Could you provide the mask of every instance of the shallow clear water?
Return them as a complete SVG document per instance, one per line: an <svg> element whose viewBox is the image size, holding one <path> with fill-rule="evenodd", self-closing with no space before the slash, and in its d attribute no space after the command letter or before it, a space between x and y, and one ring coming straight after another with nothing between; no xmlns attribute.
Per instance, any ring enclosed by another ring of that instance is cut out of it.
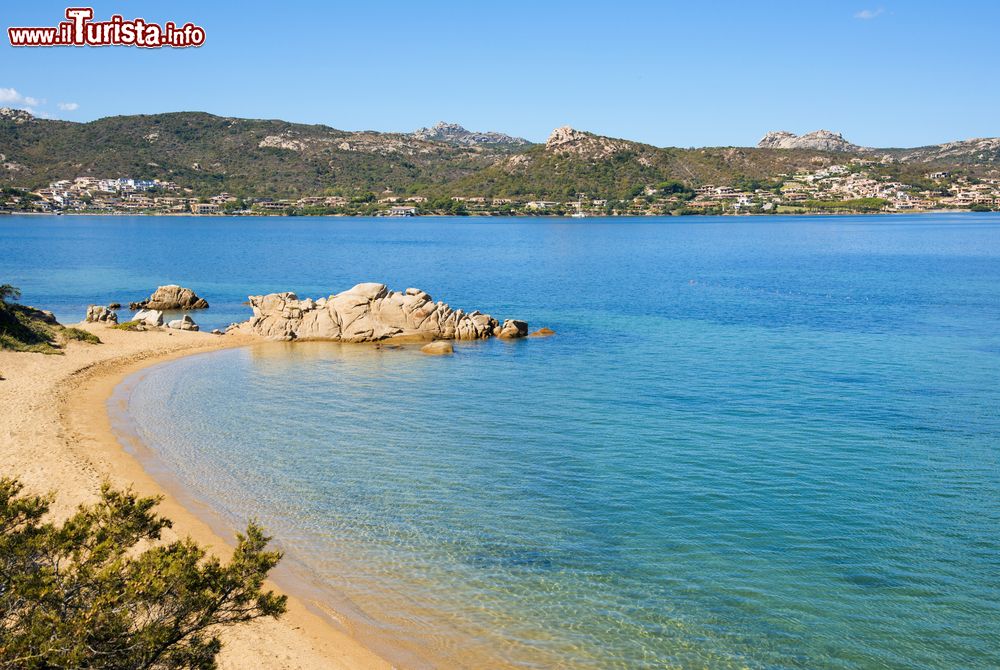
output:
<svg viewBox="0 0 1000 670"><path fill-rule="evenodd" d="M255 515L274 533L314 595L345 607L362 633L390 641L406 664L545 667L878 668L991 668L1000 666L1000 220L988 215L954 216L546 221L0 218L2 280L21 285L29 303L79 317L87 302L127 301L170 281L190 286L214 305L195 319L211 327L244 317L245 294L286 289L317 297L367 279L423 288L440 300L557 329L553 339L463 344L452 358L424 357L415 350L315 344L273 344L194 357L152 368L129 385L129 419L164 471L235 525Z"/></svg>

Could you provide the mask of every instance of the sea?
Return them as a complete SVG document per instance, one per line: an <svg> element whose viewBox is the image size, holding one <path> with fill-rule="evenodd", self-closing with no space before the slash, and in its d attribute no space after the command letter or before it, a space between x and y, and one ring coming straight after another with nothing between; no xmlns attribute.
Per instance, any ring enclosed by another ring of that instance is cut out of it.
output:
<svg viewBox="0 0 1000 670"><path fill-rule="evenodd" d="M1000 667L1000 215L958 213L853 217L681 217L621 219L0 216L0 281L21 287L24 303L51 310L64 322L80 321L88 305L138 300L167 282L191 287L212 306L191 316L206 330L249 318L247 296L287 290L316 299L371 280L399 290L414 286L453 306L556 330L553 337L458 343L453 357L426 357L416 347L274 342L201 354L153 366L125 380L110 403L116 431L156 477L228 535L256 518L285 554L278 581L402 667L868 669L987 669Z"/></svg>

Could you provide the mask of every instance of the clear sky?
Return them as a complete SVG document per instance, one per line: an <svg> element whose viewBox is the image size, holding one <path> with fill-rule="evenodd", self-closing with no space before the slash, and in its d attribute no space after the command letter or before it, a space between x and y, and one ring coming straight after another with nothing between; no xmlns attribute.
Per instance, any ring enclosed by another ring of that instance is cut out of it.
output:
<svg viewBox="0 0 1000 670"><path fill-rule="evenodd" d="M309 2L111 1L93 0L96 20L116 13L157 23L191 21L207 29L207 43L198 49L78 48L11 48L5 33L8 26L51 26L63 18L66 2L5 0L0 10L4 31L0 53L0 105L30 107L38 114L80 121L112 115L197 110L223 115L320 123L347 130L408 131L446 119L476 130L499 130L541 142L554 127L563 125L663 146L752 145L768 130L784 129L799 133L822 128L841 132L852 142L876 146L913 146L971 137L1000 135L1000 2L939 2L888 0L765 2L644 2L629 0L606 2L447 2L432 0L400 2Z"/></svg>

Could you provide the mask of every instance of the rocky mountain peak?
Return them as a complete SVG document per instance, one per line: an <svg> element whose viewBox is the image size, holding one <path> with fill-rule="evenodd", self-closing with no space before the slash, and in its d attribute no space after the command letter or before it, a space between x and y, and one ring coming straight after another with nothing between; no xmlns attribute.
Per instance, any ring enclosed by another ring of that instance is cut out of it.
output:
<svg viewBox="0 0 1000 670"><path fill-rule="evenodd" d="M528 140L498 132L488 131L484 132L470 131L459 124L442 121L429 128L421 128L411 134L415 139L429 141L436 141L468 146L494 145L513 146L521 146L531 144Z"/></svg>
<svg viewBox="0 0 1000 670"><path fill-rule="evenodd" d="M459 124L440 121L431 128L430 131L440 134L464 134L470 132Z"/></svg>
<svg viewBox="0 0 1000 670"><path fill-rule="evenodd" d="M587 139L591 135L577 130L569 126L563 126L553 130L546 142L546 147L550 149L565 144L572 143Z"/></svg>
<svg viewBox="0 0 1000 670"><path fill-rule="evenodd" d="M841 134L826 130L818 130L799 136L787 131L776 131L768 132L758 143L758 148L783 149L809 149L813 150L851 152L864 151L865 149L846 140Z"/></svg>
<svg viewBox="0 0 1000 670"><path fill-rule="evenodd" d="M545 144L547 151L555 151L566 152L590 159L603 159L621 151L625 151L636 146L628 141L599 136L577 130L569 126L554 129Z"/></svg>
<svg viewBox="0 0 1000 670"><path fill-rule="evenodd" d="M787 144L797 139L797 135L788 131L772 131L767 133L756 145L760 148L785 148L781 145Z"/></svg>
<svg viewBox="0 0 1000 670"><path fill-rule="evenodd" d="M0 110L0 118L5 118L10 119L15 123L19 124L32 121L35 117L28 111L6 107L2 107Z"/></svg>

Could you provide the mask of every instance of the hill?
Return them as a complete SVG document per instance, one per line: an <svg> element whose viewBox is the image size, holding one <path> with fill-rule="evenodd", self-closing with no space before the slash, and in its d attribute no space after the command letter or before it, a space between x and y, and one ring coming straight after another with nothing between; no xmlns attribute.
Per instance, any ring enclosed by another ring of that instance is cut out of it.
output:
<svg viewBox="0 0 1000 670"><path fill-rule="evenodd" d="M647 185L677 180L689 186L714 184L742 187L774 181L778 175L824 168L844 160L844 156L835 152L797 149L789 150L725 147L695 149L661 148L626 140L604 137L565 127L555 130L544 145L537 145L498 161L494 165L458 180L457 190L491 196L516 196L528 194L556 198L568 197L575 193L585 193L607 198L625 198L637 194Z"/></svg>
<svg viewBox="0 0 1000 670"><path fill-rule="evenodd" d="M0 151L3 155L0 181L36 188L54 180L86 176L116 176L173 181L201 193L231 192L250 195L286 195L315 194L337 189L362 190L403 189L448 182L488 166L506 152L420 139L410 135L369 132L347 132L320 125L295 124L282 121L229 118L194 112L112 117L81 124L32 118L28 120L0 117Z"/></svg>
<svg viewBox="0 0 1000 670"><path fill-rule="evenodd" d="M227 192L243 197L292 197L390 192L439 198L455 196L529 196L560 199L583 193L599 198L626 198L655 183L678 181L691 188L710 184L752 189L762 184L769 188L789 175L857 160L878 163L881 171L914 184L930 171L955 170L974 179L995 174L1000 165L1000 139L980 139L912 149L872 149L859 147L826 130L797 138L789 133L770 134L765 147L666 148L564 128L557 129L541 146L502 133L469 131L456 124L441 124L411 134L343 131L328 126L224 117L196 112L111 117L83 123L38 119L25 112L0 109L0 185L37 189L62 178L122 176L172 181L197 197Z"/></svg>

